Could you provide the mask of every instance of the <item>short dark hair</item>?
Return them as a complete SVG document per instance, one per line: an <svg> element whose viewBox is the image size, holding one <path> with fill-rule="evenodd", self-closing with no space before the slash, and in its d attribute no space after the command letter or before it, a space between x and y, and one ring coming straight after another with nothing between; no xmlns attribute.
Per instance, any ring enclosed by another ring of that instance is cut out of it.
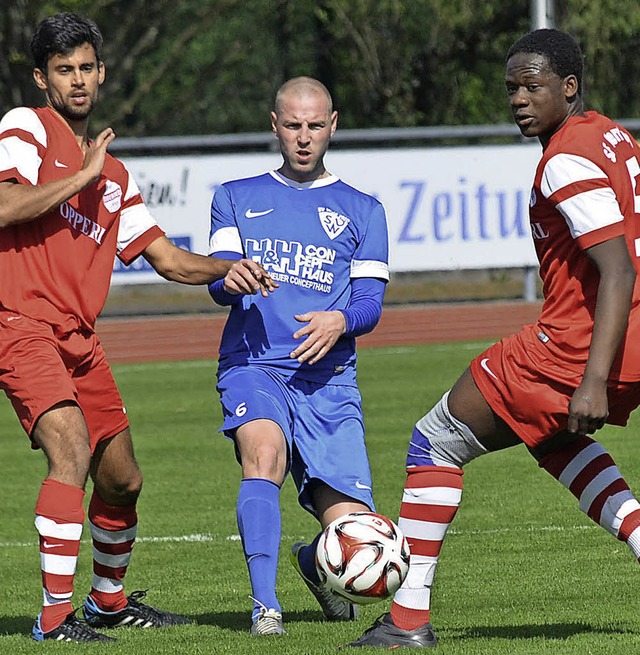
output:
<svg viewBox="0 0 640 655"><path fill-rule="evenodd" d="M98 61L101 61L101 53L103 42L103 37L98 27L92 20L80 16L72 12L62 12L49 17L43 20L36 29L31 42L31 51L35 67L46 72L46 68L50 57L56 54L64 55L68 54L76 48L86 43L93 47Z"/></svg>
<svg viewBox="0 0 640 655"><path fill-rule="evenodd" d="M550 28L544 28L530 32L519 39L512 45L507 54L507 61L515 54L522 53L540 54L547 58L553 72L562 78L573 75L578 79L578 94L582 93L583 57L581 49L572 36L565 32Z"/></svg>

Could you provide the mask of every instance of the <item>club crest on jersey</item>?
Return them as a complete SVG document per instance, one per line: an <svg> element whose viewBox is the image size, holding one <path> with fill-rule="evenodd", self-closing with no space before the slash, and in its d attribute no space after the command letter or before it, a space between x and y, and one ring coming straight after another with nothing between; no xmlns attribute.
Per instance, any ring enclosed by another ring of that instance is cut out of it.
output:
<svg viewBox="0 0 640 655"><path fill-rule="evenodd" d="M349 223L350 219L326 207L317 207L318 213L322 227L329 238L333 240L341 234Z"/></svg>
<svg viewBox="0 0 640 655"><path fill-rule="evenodd" d="M103 196L103 203L109 212L114 213L118 211L121 206L122 190L120 185L110 180L106 180L105 190Z"/></svg>

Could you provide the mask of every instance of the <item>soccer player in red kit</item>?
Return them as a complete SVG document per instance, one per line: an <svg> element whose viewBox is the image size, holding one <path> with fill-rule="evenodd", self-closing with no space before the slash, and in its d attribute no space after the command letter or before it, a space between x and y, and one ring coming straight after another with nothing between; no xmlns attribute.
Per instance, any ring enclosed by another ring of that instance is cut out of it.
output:
<svg viewBox="0 0 640 655"><path fill-rule="evenodd" d="M136 184L124 165L106 152L115 135L108 127L92 141L88 138L88 120L106 73L100 55L102 36L94 23L68 12L45 19L38 27L32 41L35 84L46 94L46 107L34 109L21 107L9 111L0 122L0 305L0 381L34 447L43 449L49 468L37 499L35 524L39 535L44 604L34 626L33 638L82 642L113 640L92 628L122 625L156 627L186 623L186 618L142 604L140 591L125 597L122 583L135 541L137 523L136 504L143 478L134 457L127 415L94 327L107 295L116 254L126 265L141 255L165 278L188 284L205 284L224 277L227 285L241 293L268 293L274 286L259 265L246 259L234 262L189 253L171 244L145 207ZM85 512L83 506L84 489L89 474L95 483L88 510L93 546L93 583L83 609L86 622L78 620L70 603Z"/></svg>
<svg viewBox="0 0 640 655"><path fill-rule="evenodd" d="M538 321L494 345L477 357L441 401L415 425L407 457L407 478L398 522L411 544L410 574L395 596L392 608L351 645L386 647L435 647L436 637L429 619L431 588L441 546L461 500L463 466L480 455L524 442L540 465L577 497L581 511L630 547L637 560L640 556L640 506L603 445L589 437L606 423L623 426L640 402L640 295L636 280L640 210L640 149L629 133L606 117L584 109L582 98L582 53L571 36L555 29L539 29L524 36L512 46L507 56L506 91L516 123L525 137L537 137L544 148L531 193L530 222L543 282L544 304Z"/></svg>

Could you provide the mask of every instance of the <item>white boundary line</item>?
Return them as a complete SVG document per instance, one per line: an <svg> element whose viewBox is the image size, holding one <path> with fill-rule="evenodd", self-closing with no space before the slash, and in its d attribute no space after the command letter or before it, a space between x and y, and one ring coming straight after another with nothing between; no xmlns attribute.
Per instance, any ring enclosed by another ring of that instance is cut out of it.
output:
<svg viewBox="0 0 640 655"><path fill-rule="evenodd" d="M556 526L552 525L537 527L510 527L482 530L460 530L452 529L448 531L448 535L457 536L487 536L496 534L519 533L571 532L597 529L598 525L586 525ZM240 541L240 536L236 534L224 536L214 535L210 533L197 534L140 537L136 539L136 543L200 543L220 541ZM28 542L0 542L0 549L9 548L38 547L36 541ZM283 536L282 541L292 541L302 537L298 536ZM83 539L81 543L90 544L91 539Z"/></svg>

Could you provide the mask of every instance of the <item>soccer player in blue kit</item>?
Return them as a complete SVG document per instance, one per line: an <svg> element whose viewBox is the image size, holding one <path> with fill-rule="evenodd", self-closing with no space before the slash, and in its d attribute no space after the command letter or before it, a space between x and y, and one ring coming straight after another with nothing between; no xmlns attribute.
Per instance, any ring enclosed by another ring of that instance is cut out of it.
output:
<svg viewBox="0 0 640 655"><path fill-rule="evenodd" d="M243 471L237 503L237 519L252 587L252 635L284 635L281 606L276 595L276 576L281 529L279 491L289 471L298 489L300 505L317 517L322 527L349 512L374 510L360 395L356 380L355 338L372 330L379 321L388 274L388 238L385 212L378 200L351 187L326 170L323 159L338 122L328 90L314 78L297 77L286 82L278 91L270 121L283 157L282 167L259 176L225 183L215 192L211 209L210 255L218 257L254 259L267 270L280 287L268 299L240 293L231 283L211 283L209 290L216 303L231 307L221 342L217 385L225 418L221 430L232 439ZM323 588L313 561L318 535L311 544L295 543L291 551L292 563L320 604L327 620L353 620L357 608Z"/></svg>

